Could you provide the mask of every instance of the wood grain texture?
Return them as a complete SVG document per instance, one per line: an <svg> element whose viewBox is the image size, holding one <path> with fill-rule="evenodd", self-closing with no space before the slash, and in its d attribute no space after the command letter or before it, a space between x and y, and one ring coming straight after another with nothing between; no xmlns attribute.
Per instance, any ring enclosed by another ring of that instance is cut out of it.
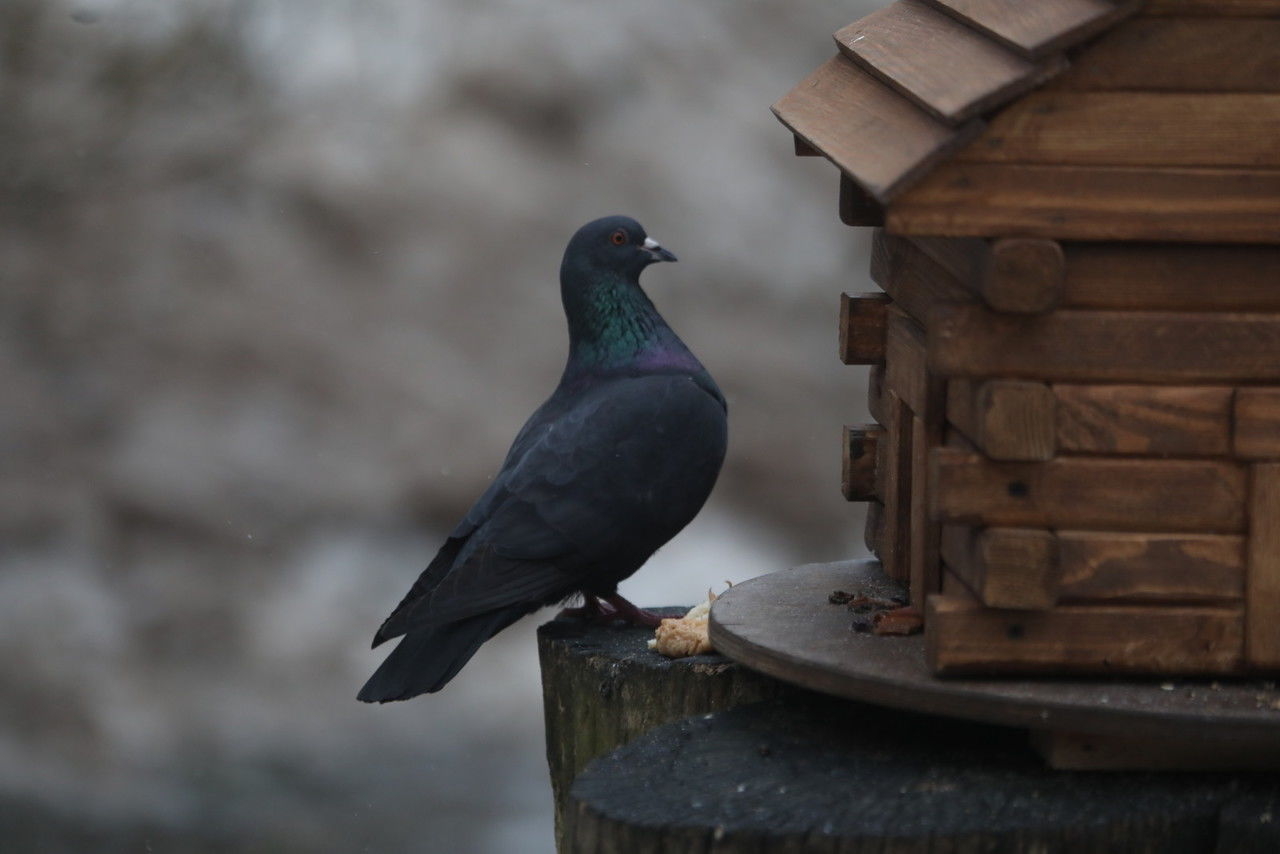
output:
<svg viewBox="0 0 1280 854"><path fill-rule="evenodd" d="M932 6L1028 58L1038 58L1081 41L1107 28L1136 9L1138 2L1110 2L1106 0L1039 0L1033 3L1022 0L928 0Z"/></svg>
<svg viewBox="0 0 1280 854"><path fill-rule="evenodd" d="M1056 434L1059 451L1072 453L1108 453L1197 456L1228 455L1232 449L1232 410L1234 389L1226 386L1077 385L1072 384L1054 384L1051 391L1056 399Z"/></svg>
<svg viewBox="0 0 1280 854"><path fill-rule="evenodd" d="M840 299L839 322L839 357L845 365L871 365L884 361L885 349L886 312L891 299L884 293L872 293L853 296L842 292Z"/></svg>
<svg viewBox="0 0 1280 854"><path fill-rule="evenodd" d="M1084 243L1064 243L1065 267L1063 306L1126 309L1201 311L1280 311L1280 246L1245 245L1237 246L1154 243Z"/></svg>
<svg viewBox="0 0 1280 854"><path fill-rule="evenodd" d="M949 16L935 10L921 0L900 0L835 32L836 44L849 58L921 108L947 123L959 124L1039 84L1064 68L1066 62L1057 56L1037 63L1016 55Z"/></svg>
<svg viewBox="0 0 1280 854"><path fill-rule="evenodd" d="M882 494L877 486L878 445L884 434L884 429L878 425L846 425L843 429L842 454L842 493L848 501L872 501Z"/></svg>
<svg viewBox="0 0 1280 854"><path fill-rule="evenodd" d="M1234 399L1233 437L1232 442L1235 455L1247 459L1280 459L1280 388L1256 387L1241 387L1236 390Z"/></svg>
<svg viewBox="0 0 1280 854"><path fill-rule="evenodd" d="M1054 606L1058 597L1059 579L1056 538L1051 531L1036 529L1002 528L976 529L960 525L943 525L941 539L941 555L944 562L984 604L990 607L1018 609L1046 609Z"/></svg>
<svg viewBox="0 0 1280 854"><path fill-rule="evenodd" d="M1166 534L1062 530L1057 532L1056 541L1060 579L1059 600L1065 602L1196 603L1229 603L1242 601L1244 585L1244 537L1232 535L1194 534Z"/></svg>
<svg viewBox="0 0 1280 854"><path fill-rule="evenodd" d="M951 161L942 164L901 195L885 213L888 232L906 235L998 236L1011 233L1069 240L1157 240L1238 243L1280 243L1280 170L1097 167L994 164Z"/></svg>
<svg viewBox="0 0 1280 854"><path fill-rule="evenodd" d="M821 66L772 107L777 117L810 147L820 151L878 202L886 202L906 185L981 130L976 122L955 129L917 108L842 56L836 56Z"/></svg>
<svg viewBox="0 0 1280 854"><path fill-rule="evenodd" d="M1045 91L1028 94L998 113L979 137L955 155L955 161L1080 166L1275 168L1280 165L1280 93L1178 93Z"/></svg>
<svg viewBox="0 0 1280 854"><path fill-rule="evenodd" d="M955 595L930 597L926 618L926 640L929 665L938 674L1011 673L1137 673L1189 675L1231 673L1241 669L1243 648L1243 611L1239 608L1200 606L1064 606L1042 611L1020 611L988 608L975 600Z"/></svg>
<svg viewBox="0 0 1280 854"><path fill-rule="evenodd" d="M947 419L968 437L992 459L1032 461L1052 459L1057 447L1054 395L1048 385L1032 381L1006 380L971 381L963 378L954 378L947 383Z"/></svg>
<svg viewBox="0 0 1280 854"><path fill-rule="evenodd" d="M955 280L995 310L1012 313L1041 313L1057 307L1063 291L1064 257L1062 249L1057 242L1040 238L1002 238L992 241L969 238L921 237L911 241L951 273Z"/></svg>
<svg viewBox="0 0 1280 854"><path fill-rule="evenodd" d="M1121 23L1079 52L1070 69L1049 83L1051 89L1221 92L1280 92L1280 19L1138 18Z"/></svg>
<svg viewBox="0 0 1280 854"><path fill-rule="evenodd" d="M889 235L879 228L874 234L872 246L871 276L892 298L896 306L904 311L919 324L923 325L935 304L955 302L972 302L975 298L971 290L963 286L952 273L908 239Z"/></svg>
<svg viewBox="0 0 1280 854"><path fill-rule="evenodd" d="M941 408L944 404L945 384L929 373L927 366L926 338L924 330L900 309L890 305L887 313L885 385L894 393L917 415L930 421L941 416Z"/></svg>
<svg viewBox="0 0 1280 854"><path fill-rule="evenodd" d="M1280 16L1280 0L1146 0L1143 10L1144 15L1198 16L1225 17L1233 16L1248 17Z"/></svg>
<svg viewBox="0 0 1280 854"><path fill-rule="evenodd" d="M1224 533L1242 532L1245 526L1246 468L1227 462L1203 460L1121 459L1090 457L1060 457L1044 463L993 462L980 455L939 447L931 453L931 509L936 520L982 526Z"/></svg>
<svg viewBox="0 0 1280 854"><path fill-rule="evenodd" d="M974 305L936 306L928 324L929 368L946 376L995 376L1061 381L1140 382L1189 384L1280 379L1280 314L1087 311L1063 310L1038 316L998 314Z"/></svg>
<svg viewBox="0 0 1280 854"><path fill-rule="evenodd" d="M1246 574L1247 641L1246 647L1248 662L1255 668L1280 669L1280 463L1258 463L1250 467L1248 563Z"/></svg>
<svg viewBox="0 0 1280 854"><path fill-rule="evenodd" d="M838 206L839 217L842 223L852 227L878 227L883 225L885 214L884 206L846 174L840 175Z"/></svg>

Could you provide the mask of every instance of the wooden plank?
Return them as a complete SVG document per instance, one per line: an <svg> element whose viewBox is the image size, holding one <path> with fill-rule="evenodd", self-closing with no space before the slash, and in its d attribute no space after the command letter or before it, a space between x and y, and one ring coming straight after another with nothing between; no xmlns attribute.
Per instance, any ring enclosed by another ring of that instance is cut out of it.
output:
<svg viewBox="0 0 1280 854"><path fill-rule="evenodd" d="M1052 459L1057 449L1054 393L1047 384L1029 381L1011 380L972 381L957 377L949 382L947 388L947 419L993 459L1031 461Z"/></svg>
<svg viewBox="0 0 1280 854"><path fill-rule="evenodd" d="M1249 528L1246 579L1246 647L1249 664L1255 668L1280 669L1280 463L1258 463L1251 466L1251 484L1249 494Z"/></svg>
<svg viewBox="0 0 1280 854"><path fill-rule="evenodd" d="M908 239L892 236L879 229L874 234L872 246L871 276L892 298L895 304L921 325L925 323L932 308L936 303L957 302L973 302L974 296L950 272Z"/></svg>
<svg viewBox="0 0 1280 854"><path fill-rule="evenodd" d="M981 129L977 122L955 129L922 111L840 55L819 67L771 108L780 121L809 146L820 151L877 201L884 203Z"/></svg>
<svg viewBox="0 0 1280 854"><path fill-rule="evenodd" d="M900 0L837 31L834 38L842 51L853 61L917 105L945 122L956 124L971 118L1034 87L1066 67L1060 56L1037 63L1016 55L920 0Z"/></svg>
<svg viewBox="0 0 1280 854"><path fill-rule="evenodd" d="M1028 94L996 115L981 136L955 155L955 161L1082 166L1185 167L1280 167L1280 93L1186 93L1045 91Z"/></svg>
<svg viewBox="0 0 1280 854"><path fill-rule="evenodd" d="M1280 246L1247 246L1152 243L1064 243L1065 259L1063 306L1151 310L1280 311Z"/></svg>
<svg viewBox="0 0 1280 854"><path fill-rule="evenodd" d="M1280 380L1280 314L1087 311L1065 310L1037 316L997 314L975 305L943 305L935 308L928 324L929 368L946 376L996 376L1061 381L1143 382L1188 384Z"/></svg>
<svg viewBox="0 0 1280 854"><path fill-rule="evenodd" d="M886 213L886 229L900 235L997 236L1016 232L1023 235L1076 240L1159 240L1236 243L1280 243L1280 170L1092 167L972 163L952 161L940 165L898 198Z"/></svg>
<svg viewBox="0 0 1280 854"><path fill-rule="evenodd" d="M1027 58L1038 58L1084 40L1104 30L1136 9L1137 2L1111 2L1107 0L1040 0L1031 4L1024 0L929 0L931 5Z"/></svg>
<svg viewBox="0 0 1280 854"><path fill-rule="evenodd" d="M1077 54L1070 69L1050 83L1052 89L1225 92L1280 92L1280 20L1259 20L1196 18L1139 18L1121 23Z"/></svg>
<svg viewBox="0 0 1280 854"><path fill-rule="evenodd" d="M884 522L884 505L878 501L871 501L866 504L866 513L864 531L864 543L869 552L879 557L880 556Z"/></svg>
<svg viewBox="0 0 1280 854"><path fill-rule="evenodd" d="M943 525L941 555L946 564L984 604L993 607L1020 609L1043 609L1052 607L1057 602L1058 578L1055 535L1047 530L1010 528L988 528L980 530L961 525Z"/></svg>
<svg viewBox="0 0 1280 854"><path fill-rule="evenodd" d="M885 506L879 556L889 578L904 580L909 578L910 568L908 556L909 538L911 467L911 411L892 390L887 390L886 395L887 420L884 424L886 432L880 443L884 450L884 456L878 464L878 471L884 472L880 482Z"/></svg>
<svg viewBox="0 0 1280 854"><path fill-rule="evenodd" d="M877 488L877 475L878 447L885 430L878 425L846 425L843 429L842 456L842 493L848 501L873 501L880 493Z"/></svg>
<svg viewBox="0 0 1280 854"><path fill-rule="evenodd" d="M1085 385L1054 384L1051 391L1056 399L1056 433L1059 451L1075 453L1114 453L1160 455L1229 455L1232 449L1232 404L1235 389L1225 386Z"/></svg>
<svg viewBox="0 0 1280 854"><path fill-rule="evenodd" d="M1064 277L1064 255L1061 246L1055 241L1038 238L1002 238L992 241L970 238L920 237L911 241L950 272L958 282L996 310L1013 313L1040 313L1054 309L1061 299Z"/></svg>
<svg viewBox="0 0 1280 854"><path fill-rule="evenodd" d="M885 370L883 364L871 367L868 373L867 396L867 409L872 419L878 423L888 426L887 406L885 400L884 380Z"/></svg>
<svg viewBox="0 0 1280 854"><path fill-rule="evenodd" d="M990 609L975 600L956 595L936 596L929 599L925 622L928 663L938 674L993 673L1136 673L1188 675L1238 672L1242 662L1244 622L1240 608L1201 606L1068 606L1040 611Z"/></svg>
<svg viewBox="0 0 1280 854"><path fill-rule="evenodd" d="M1220 17L1235 16L1249 17L1280 16L1280 0L1147 0L1142 14L1154 16L1166 15L1179 16L1195 16L1200 15Z"/></svg>
<svg viewBox="0 0 1280 854"><path fill-rule="evenodd" d="M885 349L886 311L891 299L884 293L872 293L853 296L842 292L840 299L839 324L839 357L845 365L871 365L884 361Z"/></svg>
<svg viewBox="0 0 1280 854"><path fill-rule="evenodd" d="M1057 532L1057 549L1060 578L1059 601L1095 601L1165 603L1219 603L1240 602L1243 596L1245 539L1241 536L1185 533L1167 534L1062 530Z"/></svg>
<svg viewBox="0 0 1280 854"><path fill-rule="evenodd" d="M929 381L926 363L926 338L924 330L901 310L891 306L887 313L885 385L895 394L916 414L926 418L933 414L931 408L941 403L937 398L937 391Z"/></svg>
<svg viewBox="0 0 1280 854"><path fill-rule="evenodd" d="M1232 446L1236 456L1248 459L1280 459L1280 388L1252 387L1241 387L1235 391Z"/></svg>
<svg viewBox="0 0 1280 854"><path fill-rule="evenodd" d="M932 514L938 520L982 526L1227 533L1243 531L1245 524L1246 468L1223 461L1077 457L1060 457L1044 463L993 462L982 456L939 447L930 456Z"/></svg>
<svg viewBox="0 0 1280 854"><path fill-rule="evenodd" d="M878 227L883 225L885 213L883 206L872 196L848 176L842 173L840 177L838 209L840 219L843 224L854 227Z"/></svg>
<svg viewBox="0 0 1280 854"><path fill-rule="evenodd" d="M911 542L909 556L910 563L909 586L912 606L923 611L927 596L939 590L941 581L939 550L939 526L930 518L928 503L928 456L931 447L930 430L924 419L917 416L912 421L912 477L910 519Z"/></svg>

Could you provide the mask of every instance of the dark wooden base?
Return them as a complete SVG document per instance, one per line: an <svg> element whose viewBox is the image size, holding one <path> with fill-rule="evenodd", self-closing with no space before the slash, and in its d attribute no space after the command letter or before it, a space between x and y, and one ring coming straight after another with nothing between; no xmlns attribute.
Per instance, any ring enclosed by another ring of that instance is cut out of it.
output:
<svg viewBox="0 0 1280 854"><path fill-rule="evenodd" d="M827 603L833 589L852 590L886 583L877 563L869 561L810 565L763 576L735 586L714 604L709 625L714 646L732 659L784 681L829 694L900 708L1054 733L1053 737L1040 737L1047 759L1063 767L1223 767L1280 767L1280 692L1273 682L1230 680L982 679L937 678L926 668L923 638L879 637L854 631L853 616L844 607ZM1067 734L1095 736L1092 750L1069 750ZM1147 744L1150 750L1119 749L1126 739Z"/></svg>

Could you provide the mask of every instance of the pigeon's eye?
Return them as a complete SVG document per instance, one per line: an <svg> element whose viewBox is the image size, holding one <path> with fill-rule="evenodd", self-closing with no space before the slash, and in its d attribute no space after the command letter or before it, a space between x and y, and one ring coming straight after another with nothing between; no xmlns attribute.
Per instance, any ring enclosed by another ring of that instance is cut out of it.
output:
<svg viewBox="0 0 1280 854"><path fill-rule="evenodd" d="M625 245L628 241L628 236L626 230L620 229L612 233L609 240L615 245Z"/></svg>

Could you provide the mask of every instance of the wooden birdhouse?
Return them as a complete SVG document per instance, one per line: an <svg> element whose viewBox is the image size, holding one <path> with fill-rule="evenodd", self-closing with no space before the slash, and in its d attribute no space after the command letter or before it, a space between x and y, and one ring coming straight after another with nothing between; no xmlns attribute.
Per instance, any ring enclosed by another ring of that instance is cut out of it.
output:
<svg viewBox="0 0 1280 854"><path fill-rule="evenodd" d="M924 611L929 666L937 673L1071 672L1165 674L1280 673L1280 0L901 0L836 32L838 53L773 106L803 154L824 156L840 169L840 216L850 226L877 226L870 275L885 293L841 298L841 357L851 365L871 365L869 409L877 424L846 429L844 483L847 498L869 502L867 540L893 578L909 579L913 602Z"/></svg>

